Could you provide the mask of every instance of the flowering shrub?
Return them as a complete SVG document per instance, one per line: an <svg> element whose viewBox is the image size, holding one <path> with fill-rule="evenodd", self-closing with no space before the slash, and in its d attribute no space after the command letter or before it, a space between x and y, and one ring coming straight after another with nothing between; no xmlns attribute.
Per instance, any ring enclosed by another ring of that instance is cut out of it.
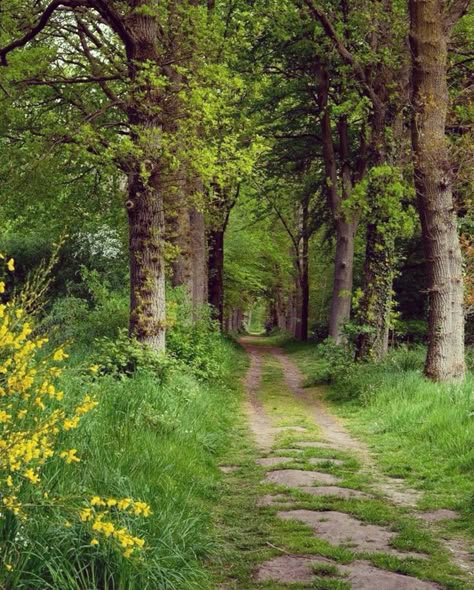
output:
<svg viewBox="0 0 474 590"><path fill-rule="evenodd" d="M14 299L6 303L0 303L0 524L12 518L21 523L25 523L34 516L35 511L54 507L64 513L63 526L70 526L70 518L90 529L92 545L110 541L127 557L144 547L144 541L130 533L127 528L121 525L121 516L132 517L147 517L151 512L148 505L127 498L122 500L100 498L96 496L86 501L80 497L53 498L48 487L48 480L42 476L48 461L59 460L70 466L79 463L81 459L76 448L65 447L62 441L67 438L69 431L79 428L82 418L99 404L93 395L87 393L77 404L66 404L65 394L57 385L67 355L61 346L46 353L47 338L35 336L31 319ZM0 261L4 261L3 278L0 282L0 293L5 293L5 274L14 271L14 261L0 256ZM4 572L14 570L13 564L4 559ZM5 553L5 548L0 545L0 553ZM0 565L0 586L3 585Z"/></svg>

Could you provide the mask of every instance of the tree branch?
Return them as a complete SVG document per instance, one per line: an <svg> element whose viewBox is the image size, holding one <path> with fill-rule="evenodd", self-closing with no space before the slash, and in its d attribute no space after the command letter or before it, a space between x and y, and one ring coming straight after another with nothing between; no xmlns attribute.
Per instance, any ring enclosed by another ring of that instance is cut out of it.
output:
<svg viewBox="0 0 474 590"><path fill-rule="evenodd" d="M5 47L0 49L0 63L3 67L7 65L7 55L12 51L18 48L23 47L37 36L47 25L54 12L61 7L71 8L75 8L88 5L88 0L53 0L46 8L36 24L22 37L12 42Z"/></svg>
<svg viewBox="0 0 474 590"><path fill-rule="evenodd" d="M21 84L27 84L33 86L40 86L44 85L49 86L60 85L77 84L98 83L107 81L118 80L122 78L117 75L115 76L92 77L70 78L63 78L48 80L36 79L36 78L21 80L16 83Z"/></svg>
<svg viewBox="0 0 474 590"><path fill-rule="evenodd" d="M298 0L298 4L301 6L303 1L314 18L319 21L329 39L330 39L341 58L346 64L352 67L355 75L364 88L365 92L372 102L375 107L378 107L380 103L379 99L368 79L362 67L357 60L347 48L338 35L332 23L324 11L315 4L313 0Z"/></svg>
<svg viewBox="0 0 474 590"><path fill-rule="evenodd" d="M471 3L471 0L453 0L447 9L445 20L445 27L449 32L457 22L467 11Z"/></svg>

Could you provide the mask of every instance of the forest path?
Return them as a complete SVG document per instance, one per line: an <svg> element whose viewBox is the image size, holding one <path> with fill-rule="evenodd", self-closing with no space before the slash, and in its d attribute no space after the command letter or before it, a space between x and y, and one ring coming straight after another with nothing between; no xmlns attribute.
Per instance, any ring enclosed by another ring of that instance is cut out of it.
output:
<svg viewBox="0 0 474 590"><path fill-rule="evenodd" d="M224 589L260 589L309 588L325 590L425 590L445 588L471 588L469 581L458 577L458 572L466 572L472 563L462 546L448 546L437 536L439 523L458 516L450 511L421 512L414 510L421 493L405 488L402 481L384 477L367 447L350 434L339 419L328 410L315 388L305 390L301 372L281 348L266 345L264 339L245 337L241 342L250 358L245 384L248 394L245 411L258 448L257 464L261 470L256 501L264 541L269 558L261 560L248 556L254 562L245 582L239 575L220 587ZM457 570L449 561L456 562Z"/></svg>

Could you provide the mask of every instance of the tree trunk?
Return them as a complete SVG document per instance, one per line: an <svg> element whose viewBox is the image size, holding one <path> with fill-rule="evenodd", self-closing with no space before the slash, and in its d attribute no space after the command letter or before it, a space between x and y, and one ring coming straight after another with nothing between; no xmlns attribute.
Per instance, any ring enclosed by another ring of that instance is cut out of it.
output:
<svg viewBox="0 0 474 590"><path fill-rule="evenodd" d="M201 307L207 303L208 297L207 293L208 285L208 279L206 234L204 216L202 212L193 207L190 210L191 245L192 271L192 297L194 314L196 318Z"/></svg>
<svg viewBox="0 0 474 590"><path fill-rule="evenodd" d="M308 337L308 326L309 304L309 281L308 246L308 239L305 235L302 240L302 250L300 263L301 269L301 274L299 278L300 295L299 332L299 339L302 341L307 341Z"/></svg>
<svg viewBox="0 0 474 590"><path fill-rule="evenodd" d="M224 328L224 229L211 229L208 234L208 300L210 305L214 308L217 319L222 329Z"/></svg>
<svg viewBox="0 0 474 590"><path fill-rule="evenodd" d="M393 255L393 245L388 242L389 237L384 230L384 225L382 221L380 224L368 222L366 236L367 241L364 274L364 293L360 305L360 316L361 330L358 336L356 345L356 360L363 360L380 361L387 352L389 320L392 301L393 273L394 266Z"/></svg>
<svg viewBox="0 0 474 590"><path fill-rule="evenodd" d="M169 240L177 250L176 254L171 264L171 285L174 287L184 287L187 295L191 300L193 288L193 273L192 260L190 214L189 210L185 203L187 202L187 196L183 194L182 205L169 221L168 232L169 236Z"/></svg>
<svg viewBox="0 0 474 590"><path fill-rule="evenodd" d="M367 198L370 214L366 231L366 251L363 282L363 295L358 313L360 329L356 344L356 360L380 361L388 350L388 334L392 301L392 294L395 265L395 248L394 229L390 227L391 213L387 208L384 197L385 175L377 176L368 179ZM385 137L385 129L387 114L384 101L381 101L381 107L374 110L372 121L372 161L374 168L387 164ZM391 180L389 170L386 182Z"/></svg>
<svg viewBox="0 0 474 590"><path fill-rule="evenodd" d="M288 295L287 318L287 331L292 337L297 337L297 321L296 317L297 303L297 294L296 290L294 291L290 291Z"/></svg>
<svg viewBox="0 0 474 590"><path fill-rule="evenodd" d="M128 169L128 195L127 206L129 226L130 302L129 334L158 351L165 351L166 319L164 241L165 237L163 176L167 165L153 151L148 144L144 145L142 135L149 139L161 135L164 115L156 105L163 105L163 90L155 87L142 73L148 66L159 62L156 40L159 34L158 18L138 9L128 16L126 25L134 43L127 48L128 67L131 83L130 98L127 108L128 118L134 132L131 138L139 152L147 153L146 175L142 158L135 158ZM149 3L143 0L142 5L146 9Z"/></svg>
<svg viewBox="0 0 474 590"><path fill-rule="evenodd" d="M449 30L443 10L445 3L438 0L410 0L410 40L412 52L413 115L412 122L412 141L415 158L415 182L429 281L429 321L428 348L424 374L436 381L450 381L463 379L465 373L462 259L457 229L457 221L452 192L452 174L449 160L445 129L448 101L447 70L447 47L449 39Z"/></svg>
<svg viewBox="0 0 474 590"><path fill-rule="evenodd" d="M329 336L332 337L337 344L341 344L344 338L342 330L344 325L350 318L352 302L353 274L353 266L355 242L356 224L347 222L339 219L336 223L336 247L335 254L333 287L329 320Z"/></svg>
<svg viewBox="0 0 474 590"><path fill-rule="evenodd" d="M159 189L154 191L152 182L143 183L140 170L130 176L127 205L129 224L130 297L129 334L158 351L165 350L166 312L164 246L164 224L163 201Z"/></svg>
<svg viewBox="0 0 474 590"><path fill-rule="evenodd" d="M321 125L322 147L326 179L326 188L328 203L335 221L336 237L336 247L334 263L334 272L332 296L329 317L329 336L333 338L337 344L341 344L343 340L342 326L350 319L353 281L354 242L358 224L358 220L348 221L344 213L341 209L342 202L350 197L352 186L351 178L349 145L347 121L343 116L338 124L342 183L342 199L340 194L336 158L328 100L329 96L329 80L325 67L319 67L318 72L319 79L318 102L321 113Z"/></svg>

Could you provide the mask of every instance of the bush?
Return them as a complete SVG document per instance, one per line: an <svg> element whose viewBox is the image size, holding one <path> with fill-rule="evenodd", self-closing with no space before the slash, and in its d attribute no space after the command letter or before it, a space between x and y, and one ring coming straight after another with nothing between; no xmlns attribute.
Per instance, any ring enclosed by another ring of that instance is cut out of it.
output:
<svg viewBox="0 0 474 590"><path fill-rule="evenodd" d="M192 372L198 379L213 380L221 378L223 373L222 345L221 347L222 338L214 324L209 326L208 322L204 321L193 325L176 325L168 331L167 338L168 353L178 361L189 367Z"/></svg>
<svg viewBox="0 0 474 590"><path fill-rule="evenodd" d="M89 346L94 339L105 337L113 339L118 335L119 331L127 326L129 309L128 295L124 290L116 291L112 290L109 283L95 271L82 268L81 273L87 286L88 295L86 298L72 295L57 298L50 307L48 312L41 322L41 329L48 332L53 339L61 341L72 340L80 344Z"/></svg>
<svg viewBox="0 0 474 590"><path fill-rule="evenodd" d="M114 230L105 225L92 225L87 228L62 240L58 259L55 265L54 280L51 285L50 295L54 298L70 295L90 301L90 285L86 285L88 278L83 276L84 269L97 274L101 281L108 285L112 291L120 291L128 281L128 271L127 266L124 262L124 249L121 236ZM15 259L17 270L15 274L15 280L18 285L23 285L27 278L42 262L51 258L55 248L50 236L39 232L20 233L16 232L3 236L0 242L0 250L9 252Z"/></svg>
<svg viewBox="0 0 474 590"><path fill-rule="evenodd" d="M94 355L94 363L92 366L92 372L103 375L111 375L118 378L130 377L139 370L150 372L159 382L163 382L166 378L169 370L176 365L171 357L165 354L158 354L147 346L140 343L135 339L130 339L126 330L120 330L117 338L114 339L106 337L96 341L96 352Z"/></svg>
<svg viewBox="0 0 474 590"><path fill-rule="evenodd" d="M314 354L316 360L316 364L313 368L309 384L319 384L323 383L328 384L333 383L353 367L353 352L351 347L337 345L332 338L328 338L314 348Z"/></svg>
<svg viewBox="0 0 474 590"><path fill-rule="evenodd" d="M57 484L58 480L70 477L70 473L81 460L81 454L71 442L71 433L81 426L85 415L94 410L98 403L93 395L81 391L75 399L71 398L67 388L62 389L59 382L62 371L62 363L68 356L61 347L46 351L47 338L36 335L32 320L14 298L6 304L0 304L0 480L1 489L0 534L0 587L5 588L38 588L26 564L44 553L44 536L37 533L40 522L57 536L73 538L76 551L86 543L86 555L93 546L100 554L118 552L126 559L137 556L146 542L142 538L131 533L129 529L137 518L147 517L151 511L146 503L135 501L128 497L124 499L99 496L80 486L68 494L62 494ZM14 271L14 262L11 258L5 265L10 273ZM5 291L5 280L0 280L0 292Z"/></svg>

